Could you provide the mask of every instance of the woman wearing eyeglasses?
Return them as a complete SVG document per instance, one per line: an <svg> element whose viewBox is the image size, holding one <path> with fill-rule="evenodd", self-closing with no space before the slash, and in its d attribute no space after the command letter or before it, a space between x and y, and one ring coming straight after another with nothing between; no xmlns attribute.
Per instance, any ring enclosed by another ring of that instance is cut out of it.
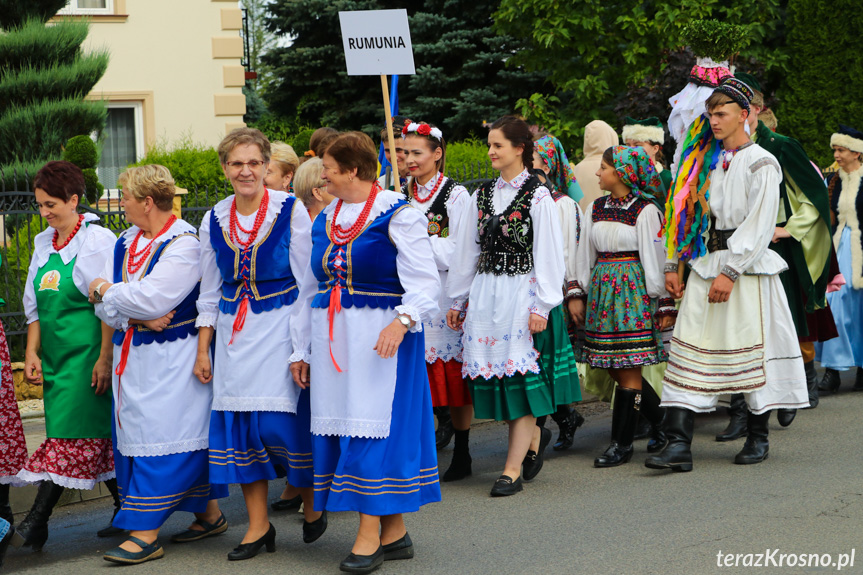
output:
<svg viewBox="0 0 863 575"><path fill-rule="evenodd" d="M326 516L313 510L312 497L313 490L309 395L293 384L287 361L294 348L307 349L309 335L293 329L300 303L296 301L302 285L315 281L310 271L311 221L301 202L284 191L268 190L263 183L271 153L268 139L257 129L242 128L232 131L218 146L221 165L235 192L205 215L200 228L202 279L198 310L199 341L195 373L202 382L212 382L214 395L210 429L210 463L211 483L241 483L249 518L249 527L239 546L227 555L230 561L253 558L264 546L269 553L275 550L275 531L267 518L267 481L285 476L291 485L299 488L304 504L303 541L311 544L326 530ZM210 352L215 329L216 335L212 359Z"/></svg>

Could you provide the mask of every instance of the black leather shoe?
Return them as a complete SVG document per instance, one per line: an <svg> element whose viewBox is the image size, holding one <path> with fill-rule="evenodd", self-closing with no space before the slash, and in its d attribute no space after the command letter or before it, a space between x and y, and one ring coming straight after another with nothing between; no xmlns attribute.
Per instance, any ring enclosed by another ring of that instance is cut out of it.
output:
<svg viewBox="0 0 863 575"><path fill-rule="evenodd" d="M322 536L326 530L328 525L327 516L327 511L324 510L320 518L312 522L303 521L303 541L308 544L314 542Z"/></svg>
<svg viewBox="0 0 863 575"><path fill-rule="evenodd" d="M863 369L858 367L856 371L855 383L852 388L853 391L863 391Z"/></svg>
<svg viewBox="0 0 863 575"><path fill-rule="evenodd" d="M821 381L818 387L818 391L823 394L835 393L839 388L841 381L839 372L833 369L827 368Z"/></svg>
<svg viewBox="0 0 863 575"><path fill-rule="evenodd" d="M722 442L732 441L747 435L747 425L748 409L743 394L733 394L731 397L731 403L727 410L730 417L728 425L724 430L715 436L715 441Z"/></svg>
<svg viewBox="0 0 863 575"><path fill-rule="evenodd" d="M601 456L595 457L594 466L598 468L605 468L617 466L627 463L631 459L634 449L632 444L636 426L640 413L640 407L642 396L640 391L626 388L618 387L615 392L612 416L611 443Z"/></svg>
<svg viewBox="0 0 863 575"><path fill-rule="evenodd" d="M495 482L490 493L492 497L500 497L513 495L523 490L522 482L520 477L514 480L510 477L502 474Z"/></svg>
<svg viewBox="0 0 863 575"><path fill-rule="evenodd" d="M41 550L48 538L48 520L55 506L63 493L64 488L49 481L42 481L39 485L36 498L30 511L25 519L19 524L17 531L24 539L24 546L32 547L36 551Z"/></svg>
<svg viewBox="0 0 863 575"><path fill-rule="evenodd" d="M227 556L229 561L245 560L255 557L259 552L262 547L266 547L266 551L270 553L275 552L275 541L276 531L272 524L270 524L267 533L256 541L239 545L231 552Z"/></svg>
<svg viewBox="0 0 863 575"><path fill-rule="evenodd" d="M270 504L270 508L274 511L283 511L298 510L302 504L302 497L299 495L290 499L284 499L280 498L274 501Z"/></svg>
<svg viewBox="0 0 863 575"><path fill-rule="evenodd" d="M633 445L623 446L614 441L612 441L608 448L599 456L594 459L594 467L599 468L605 468L617 466L627 463L631 460L634 450Z"/></svg>
<svg viewBox="0 0 863 575"><path fill-rule="evenodd" d="M542 468L544 463L544 453L552 437L552 431L542 426L540 429L541 434L538 453L530 450L523 461L522 474L522 479L526 482L532 481L538 474Z"/></svg>
<svg viewBox="0 0 863 575"><path fill-rule="evenodd" d="M193 522L202 528L202 530L189 529L171 536L171 541L175 543L184 543L196 541L226 532L228 528L228 524L226 519L222 513L215 523L210 523L201 519L197 519Z"/></svg>
<svg viewBox="0 0 863 575"><path fill-rule="evenodd" d="M402 538L389 544L382 546L385 561L411 559L414 557L414 548L408 532Z"/></svg>
<svg viewBox="0 0 863 575"><path fill-rule="evenodd" d="M797 409L787 409L783 408L776 410L778 423L783 427L788 427L792 422L796 416L797 412Z"/></svg>
<svg viewBox="0 0 863 575"><path fill-rule="evenodd" d="M755 415L750 413L748 422L749 430L748 436L743 448L735 457L734 464L752 464L759 463L767 459L769 447L768 438L768 427L769 411L759 415Z"/></svg>
<svg viewBox="0 0 863 575"><path fill-rule="evenodd" d="M558 451L569 449L572 445L574 440L574 436L577 430L585 421L584 417L574 408L569 407L565 417L560 417L557 413L552 415L552 419L558 424L560 431L557 441L552 446L553 450Z"/></svg>
<svg viewBox="0 0 863 575"><path fill-rule="evenodd" d="M364 575L372 572L382 565L384 561L384 551L382 545L371 555L359 555L351 553L341 562L339 567L341 571L358 575Z"/></svg>

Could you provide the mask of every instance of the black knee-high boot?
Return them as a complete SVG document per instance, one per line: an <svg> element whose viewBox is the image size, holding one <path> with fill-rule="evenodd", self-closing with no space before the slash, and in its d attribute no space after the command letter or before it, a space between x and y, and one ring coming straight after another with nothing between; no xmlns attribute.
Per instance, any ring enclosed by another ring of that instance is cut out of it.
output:
<svg viewBox="0 0 863 575"><path fill-rule="evenodd" d="M469 452L469 437L470 429L465 430L454 430L454 434L455 440L453 456L449 467L442 476L442 481L447 482L459 480L467 477L472 474L472 459Z"/></svg>
<svg viewBox="0 0 863 575"><path fill-rule="evenodd" d="M693 466L691 450L691 445L694 428L694 412L684 408L670 407L666 409L665 430L668 439L668 443L661 453L647 458L645 462L646 467L654 469L670 469L674 471L687 472L692 470Z"/></svg>
<svg viewBox="0 0 863 575"><path fill-rule="evenodd" d="M663 429L664 420L666 413L666 409L660 406L661 400L651 385L643 379L642 386L641 414L646 418L649 423L651 428L650 437L647 447L648 453L655 453L661 451L667 443L667 438Z"/></svg>
<svg viewBox="0 0 863 575"><path fill-rule="evenodd" d="M9 492L10 486L7 484L0 484L0 518L1 518L12 524L14 523L14 518L9 501Z"/></svg>
<svg viewBox="0 0 863 575"><path fill-rule="evenodd" d="M48 538L48 520L54 508L65 488L49 481L41 481L35 500L27 516L18 527L18 532L24 539L24 546L29 546L37 551L41 550Z"/></svg>
<svg viewBox="0 0 863 575"><path fill-rule="evenodd" d="M585 422L584 417L573 407L566 405L562 405L558 407L556 412L551 415L552 418L559 427L559 437L552 447L556 451L560 451L565 450L572 446L577 429Z"/></svg>
<svg viewBox="0 0 863 575"><path fill-rule="evenodd" d="M600 468L617 466L626 463L631 459L633 452L632 444L639 412L639 405L641 401L641 392L633 389L623 388L618 386L615 393L612 426L612 441L604 453L595 459L594 466Z"/></svg>
<svg viewBox="0 0 863 575"><path fill-rule="evenodd" d="M735 457L734 463L738 464L749 464L760 463L768 457L769 444L768 439L768 423L770 412L768 411L758 415L752 414L750 411L748 418L748 433L746 441L743 448Z"/></svg>
<svg viewBox="0 0 863 575"><path fill-rule="evenodd" d="M716 441L723 442L735 440L747 434L747 417L749 412L743 393L738 393L731 396L730 404L727 410L730 417L729 423L725 430L716 435Z"/></svg>
<svg viewBox="0 0 863 575"><path fill-rule="evenodd" d="M445 406L441 406L433 409L438 421L438 424L436 432L436 448L439 450L444 448L451 442L454 432L454 430L450 413L449 407Z"/></svg>
<svg viewBox="0 0 863 575"><path fill-rule="evenodd" d="M104 528L97 532L97 536L101 538L110 537L126 533L126 530L119 528L113 527L113 521L120 509L121 505L116 479L110 479L103 482L113 497L114 508L111 522Z"/></svg>

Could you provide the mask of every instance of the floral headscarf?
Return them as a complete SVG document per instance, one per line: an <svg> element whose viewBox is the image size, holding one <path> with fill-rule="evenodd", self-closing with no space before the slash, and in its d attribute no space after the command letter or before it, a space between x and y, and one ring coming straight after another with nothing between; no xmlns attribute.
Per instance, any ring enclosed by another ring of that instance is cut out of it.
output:
<svg viewBox="0 0 863 575"><path fill-rule="evenodd" d="M614 167L622 182L631 189L633 194L655 202L665 201L661 180L654 164L642 147L616 146L612 148Z"/></svg>
<svg viewBox="0 0 863 575"><path fill-rule="evenodd" d="M583 197L583 193L561 143L556 137L547 135L534 142L534 148L550 170L549 178L557 189L564 192L577 203Z"/></svg>

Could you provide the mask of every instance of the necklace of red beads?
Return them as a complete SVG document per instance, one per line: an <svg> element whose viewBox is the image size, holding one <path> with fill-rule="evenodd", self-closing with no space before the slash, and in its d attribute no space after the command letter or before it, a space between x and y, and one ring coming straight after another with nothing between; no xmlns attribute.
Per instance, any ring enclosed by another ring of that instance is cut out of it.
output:
<svg viewBox="0 0 863 575"><path fill-rule="evenodd" d="M75 227L72 231L62 243L63 244L58 244L57 241L59 237L59 231L55 230L52 241L53 248L58 252L69 244L70 242L75 236L81 227L84 220L84 216L85 215L81 214Z"/></svg>
<svg viewBox="0 0 863 575"><path fill-rule="evenodd" d="M413 181L413 196L416 201L420 203L425 203L431 200L432 197L436 194L440 187L444 178L442 174L438 173L439 177L437 182L427 197L421 199L418 194L418 184L415 178Z"/></svg>
<svg viewBox="0 0 863 575"><path fill-rule="evenodd" d="M265 219L268 211L269 195L268 190L264 187L264 192L258 208L253 226L250 230L244 229L237 218L236 196L232 202L230 212L230 238L235 245L239 246L244 250L249 248L254 242ZM245 241L240 239L240 231L248 235Z"/></svg>
<svg viewBox="0 0 863 575"><path fill-rule="evenodd" d="M372 185L371 191L360 214L354 224L350 228L345 229L337 223L338 218L343 202L340 198L333 213L332 224L332 234L333 242L337 245L344 245L352 241L358 236L365 226L368 217L380 187L376 180Z"/></svg>
<svg viewBox="0 0 863 575"><path fill-rule="evenodd" d="M143 230L139 230L132 242L129 249L129 254L127 262L127 270L130 275L138 272L147 260L151 251L155 239L167 232L177 219L176 215L171 215L164 227L156 234L152 238L145 247L138 251L138 243L143 234Z"/></svg>

